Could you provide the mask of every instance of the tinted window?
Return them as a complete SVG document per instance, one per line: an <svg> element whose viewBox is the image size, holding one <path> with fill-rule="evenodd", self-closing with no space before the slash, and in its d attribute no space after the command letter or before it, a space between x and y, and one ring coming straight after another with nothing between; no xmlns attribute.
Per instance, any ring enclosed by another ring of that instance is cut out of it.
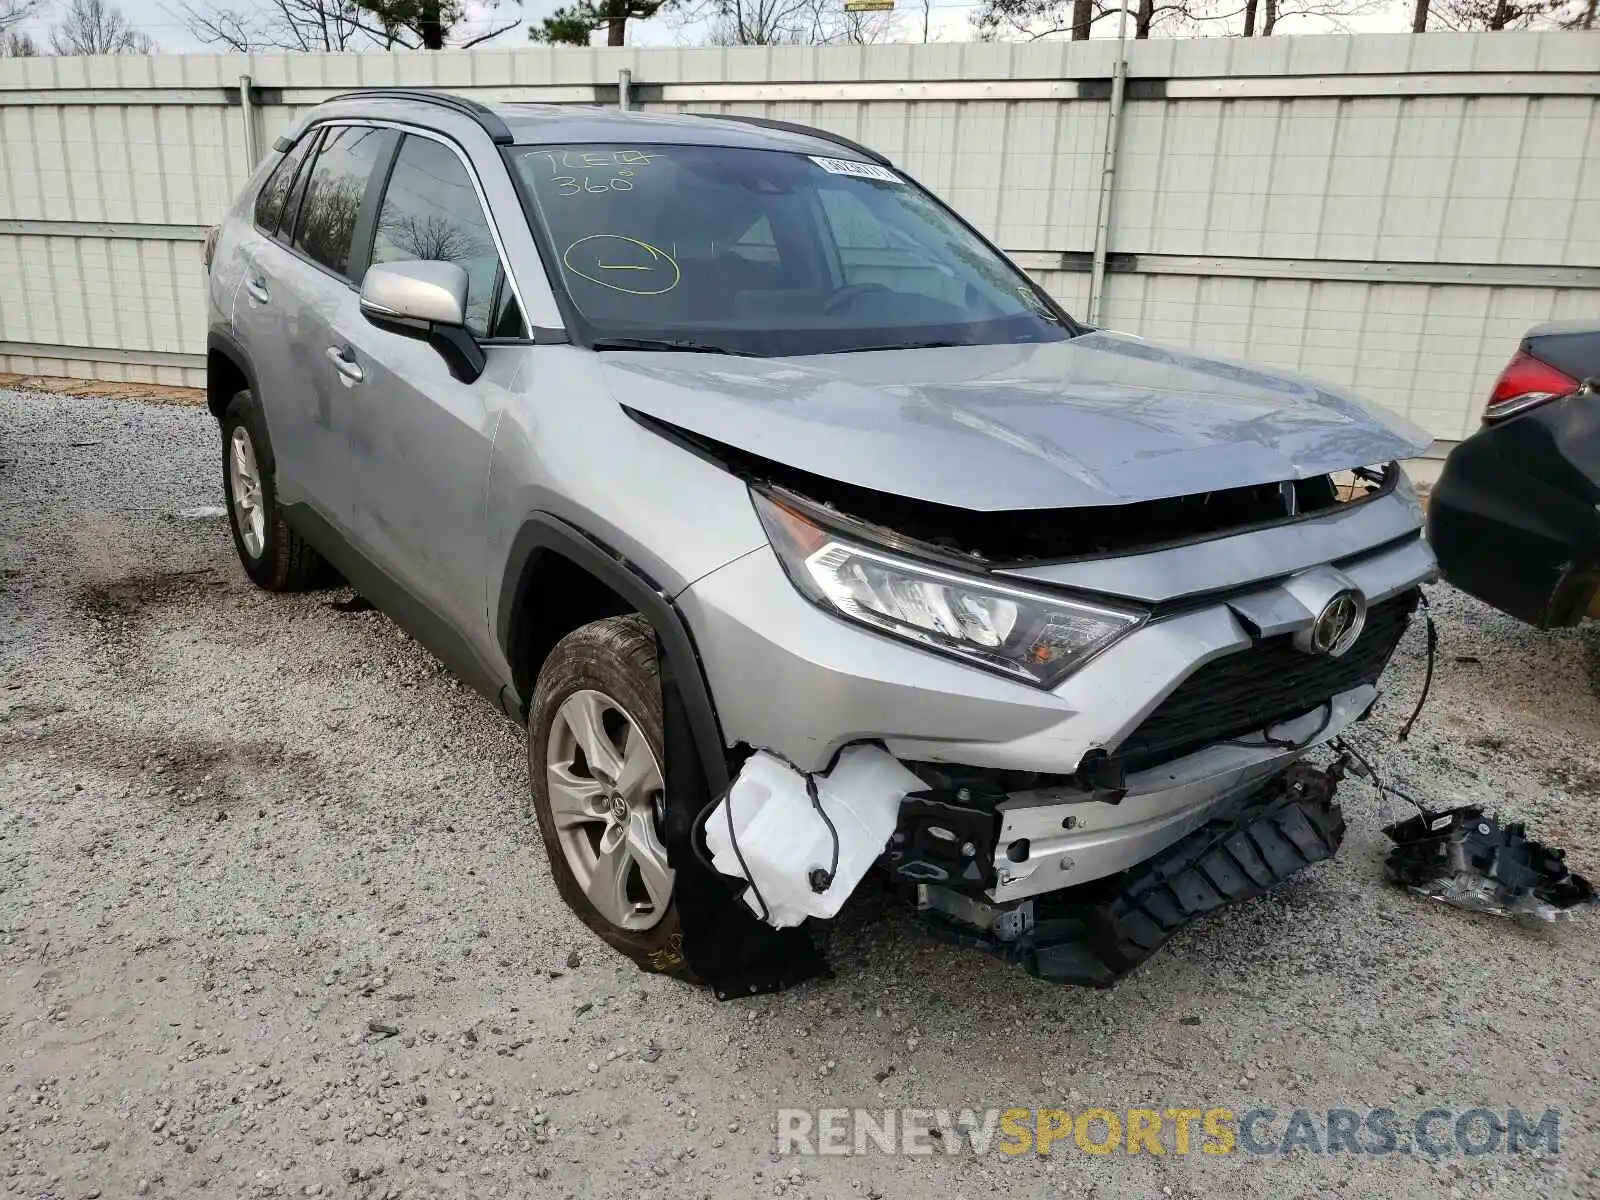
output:
<svg viewBox="0 0 1600 1200"><path fill-rule="evenodd" d="M319 128L306 135L307 154L297 172L286 202L276 235L279 240L288 243L292 241L296 220L306 192L308 178L312 173L310 167L326 135L325 128Z"/></svg>
<svg viewBox="0 0 1600 1200"><path fill-rule="evenodd" d="M965 305L967 280L941 266L939 262L909 239L890 235L891 228L877 219L860 197L842 188L827 188L818 193L831 238L837 249L841 274L848 285L877 285L904 293L913 293L959 306Z"/></svg>
<svg viewBox="0 0 1600 1200"><path fill-rule="evenodd" d="M592 338L637 337L691 341L739 353L769 355L822 353L928 344L999 344L1059 340L1072 334L1031 282L922 189L880 165L786 152L726 147L663 145L591 145L517 149L511 152L565 288Z"/></svg>
<svg viewBox="0 0 1600 1200"><path fill-rule="evenodd" d="M311 169L295 228L294 246L340 275L350 276L349 263L353 234L371 173L387 142L386 130L353 126L330 129Z"/></svg>
<svg viewBox="0 0 1600 1200"><path fill-rule="evenodd" d="M255 224L270 236L276 232L288 196L300 166L315 139L314 135L307 135L301 139L281 160L259 192L254 211Z"/></svg>
<svg viewBox="0 0 1600 1200"><path fill-rule="evenodd" d="M468 275L467 317L469 330L478 336L519 336L522 331L489 225L466 168L451 148L429 138L407 136L402 143L379 210L371 262L375 264L415 260L449 261L462 266Z"/></svg>

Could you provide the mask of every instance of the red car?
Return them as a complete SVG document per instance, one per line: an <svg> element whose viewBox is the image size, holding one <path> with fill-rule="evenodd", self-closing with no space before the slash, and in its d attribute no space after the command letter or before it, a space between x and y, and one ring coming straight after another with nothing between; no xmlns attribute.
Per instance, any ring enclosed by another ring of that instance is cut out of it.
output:
<svg viewBox="0 0 1600 1200"><path fill-rule="evenodd" d="M1600 323L1599 319L1540 324L1529 331L1495 385L1483 417L1483 428L1453 449L1430 498L1427 533L1444 577L1457 587L1538 628L1571 625L1586 617L1600 617Z"/></svg>

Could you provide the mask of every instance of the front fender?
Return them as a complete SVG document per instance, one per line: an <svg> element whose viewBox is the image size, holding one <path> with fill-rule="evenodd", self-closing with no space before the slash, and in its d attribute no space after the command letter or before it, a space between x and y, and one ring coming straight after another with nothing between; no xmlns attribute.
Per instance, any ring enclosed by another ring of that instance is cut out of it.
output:
<svg viewBox="0 0 1600 1200"><path fill-rule="evenodd" d="M513 656L518 614L526 611L532 598L528 590L539 554L556 552L610 588L651 623L661 646L664 688L677 688L711 795L719 794L728 784L726 757L719 723L693 636L672 598L632 562L557 516L536 512L528 517L513 539L502 578L494 620L495 640L509 663ZM525 718L527 697L509 695L502 701L508 712Z"/></svg>

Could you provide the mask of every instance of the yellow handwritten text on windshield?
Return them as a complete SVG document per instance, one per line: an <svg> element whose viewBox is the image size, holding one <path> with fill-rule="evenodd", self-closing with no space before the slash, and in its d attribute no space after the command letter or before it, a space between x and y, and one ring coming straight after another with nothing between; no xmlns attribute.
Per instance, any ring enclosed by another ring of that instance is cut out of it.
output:
<svg viewBox="0 0 1600 1200"><path fill-rule="evenodd" d="M568 196L632 191L637 172L649 166L651 162L665 156L634 149L574 150L540 152L538 156L546 159L551 169L551 180L558 196Z"/></svg>
<svg viewBox="0 0 1600 1200"><path fill-rule="evenodd" d="M563 265L573 274L608 289L639 296L652 296L667 293L677 286L681 278L681 271L675 259L664 250L641 240L614 234L593 234L579 239L568 246L562 257Z"/></svg>

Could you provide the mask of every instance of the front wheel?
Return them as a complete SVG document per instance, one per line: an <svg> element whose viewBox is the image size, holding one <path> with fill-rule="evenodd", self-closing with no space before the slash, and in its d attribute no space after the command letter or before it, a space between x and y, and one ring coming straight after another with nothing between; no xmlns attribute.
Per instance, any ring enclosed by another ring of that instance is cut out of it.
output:
<svg viewBox="0 0 1600 1200"><path fill-rule="evenodd" d="M681 929L673 896L675 881L662 838L665 798L662 700L655 635L644 617L634 614L595 621L567 635L553 650L540 671L529 713L530 780L535 811L559 892L576 914L608 943L648 970L687 975L681 952Z"/></svg>

